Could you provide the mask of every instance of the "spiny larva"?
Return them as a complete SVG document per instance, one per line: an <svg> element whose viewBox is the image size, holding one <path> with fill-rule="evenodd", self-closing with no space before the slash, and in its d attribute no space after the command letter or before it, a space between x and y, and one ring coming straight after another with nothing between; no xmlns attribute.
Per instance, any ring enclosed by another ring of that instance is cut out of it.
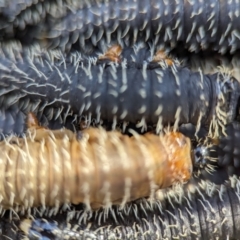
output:
<svg viewBox="0 0 240 240"><path fill-rule="evenodd" d="M170 2L165 0L118 0L114 1L102 0L62 1L54 1L29 1L24 4L6 4L0 9L0 13L4 16L2 31L2 37L6 40L14 38L19 40L25 45L29 45L33 42L39 42L50 48L61 48L65 51L70 49L79 48L83 51L96 51L100 46L111 42L133 44L141 40L145 42L154 42L154 44L171 49L179 47L185 48L189 51L210 50L217 51L221 53L234 52L240 48L239 32L240 28L239 23L239 14L240 4L238 0L225 1L215 0L209 0L201 1L197 0L187 1L174 0Z"/></svg>
<svg viewBox="0 0 240 240"><path fill-rule="evenodd" d="M89 213L85 211L81 206L72 206L66 211L60 211L55 215L50 211L41 212L32 210L34 213L34 218L23 215L15 216L10 220L7 214L1 220L0 228L3 235L14 240L18 240L19 236L32 239L43 239L44 237L56 240L61 239L92 239L96 240L107 239L136 239L137 236L140 239L186 239L193 240L197 239L201 240L212 239L239 239L240 230L239 225L240 215L239 192L240 180L236 176L228 179L224 184L216 185L209 181L204 181L199 179L181 186L172 189L160 190L159 199L152 204L145 199L143 199L126 204L123 210L117 206L113 206L109 212L103 209Z"/></svg>
<svg viewBox="0 0 240 240"><path fill-rule="evenodd" d="M122 54L117 47L112 51L108 51L97 58L83 58L78 51L65 56L62 52L51 51L29 52L17 53L21 55L14 60L10 57L1 57L0 68L0 107L5 109L23 98L44 106L61 109L66 112L69 107L73 114L87 116L89 120L94 119L98 122L102 120L113 121L113 130L118 122L133 123L145 130L148 124L154 125L158 132L165 126L169 124L177 127L183 123L191 123L198 126L205 125L211 125L215 128L223 127L235 117L238 98L240 94L239 82L230 75L221 72L214 74L204 74L201 70L194 72L166 56L162 55L161 51L152 52L144 47L140 48L122 48Z"/></svg>
<svg viewBox="0 0 240 240"><path fill-rule="evenodd" d="M182 183L187 181L191 177L192 169L191 147L190 140L180 133L176 132L171 132L158 136L150 133L143 136L133 133L133 137L125 136L118 132L107 132L102 129L87 129L77 135L66 129L52 131L39 126L34 115L30 113L28 117L28 133L24 138L10 137L0 143L0 163L2 167L0 174L0 188L1 206L8 208L14 208L27 209L34 206L51 207L59 207L63 204L72 204L84 203L88 210L101 207L108 208L115 204L123 206L128 202L139 198L146 197L154 198L154 194L158 189L168 187L178 182Z"/></svg>

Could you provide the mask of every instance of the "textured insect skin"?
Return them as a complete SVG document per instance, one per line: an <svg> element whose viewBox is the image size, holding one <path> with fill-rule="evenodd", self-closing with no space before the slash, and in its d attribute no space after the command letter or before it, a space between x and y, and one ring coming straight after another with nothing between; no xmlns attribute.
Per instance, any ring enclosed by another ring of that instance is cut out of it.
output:
<svg viewBox="0 0 240 240"><path fill-rule="evenodd" d="M107 132L102 129L87 129L82 133L79 141L75 134L68 130L58 130L52 131L39 126L33 114L29 114L28 119L29 135L23 138L10 137L0 143L0 149L3 154L0 158L2 167L1 178L0 195L2 199L1 206L8 208L14 208L18 206L27 209L34 206L54 206L58 208L61 204L77 203L84 203L88 209L103 207L109 208L113 204L121 204L123 207L126 202L149 196L154 197L155 192L160 188L166 188L177 182L186 182L191 176L192 171L191 148L190 140L179 133L169 133L160 137L153 134L147 134L143 136L136 134L131 138L116 132ZM29 174L23 171L30 167L31 171ZM168 174L164 175L167 170Z"/></svg>
<svg viewBox="0 0 240 240"><path fill-rule="evenodd" d="M220 136L215 139L209 139L207 143L199 147L199 152L201 160L206 164L210 163L214 165L218 168L225 168L229 175L235 174L239 176L240 170L240 155L238 146L240 138L240 126L239 122L235 121L226 125L224 133L220 131L218 135Z"/></svg>
<svg viewBox="0 0 240 240"><path fill-rule="evenodd" d="M81 239L85 238L92 239L134 239L138 238L145 239L161 239L165 238L172 239L176 238L189 240L192 239L238 239L240 233L239 226L239 214L240 210L239 199L239 179L235 178L231 178L227 183L220 185L216 185L206 181L193 182L183 188L178 188L159 193L161 200L155 201L152 206L148 201L144 200L127 204L123 210L116 207L107 212L100 210L89 215L82 210L81 206L75 209L74 207L68 212L59 213L55 216L51 216L50 212L41 215L36 211L34 219L26 219L24 215L10 221L6 218L2 218L2 227L3 235L11 236L13 240L16 239L22 239L27 236L30 239L44 239L44 236L54 240L63 239Z"/></svg>
<svg viewBox="0 0 240 240"><path fill-rule="evenodd" d="M30 34L30 35L34 34L36 26L40 25L47 21L48 17L52 14L56 17L63 16L66 12L66 7L67 6L63 7L62 2L53 0L48 1L30 0L19 1L13 0L7 1L9 0L5 0L1 2L0 9L0 19L1 27L0 34L1 40L7 41L15 39L22 39L24 36L24 41L21 42L25 45L30 44L30 41L26 38L26 34Z"/></svg>
<svg viewBox="0 0 240 240"><path fill-rule="evenodd" d="M73 130L74 130L72 122L76 122L78 117L80 108L76 99L70 99L74 103L71 105L66 102L62 103L60 99L58 101L52 102L37 93L32 93L34 97L25 92L19 91L15 87L3 85L5 87L1 87L0 96L1 94L0 101L1 108L0 113L0 139L12 133L19 135L23 134L25 131L24 123L28 112L33 112L36 114L42 125L48 126L51 129L55 129L64 126ZM34 59L35 65L37 61L38 63L37 67L43 64L47 65L47 61L54 61L51 59L56 59L54 63L51 64L52 68L56 70L54 73L41 66L42 73L46 75L43 76L55 77L56 79L52 79L53 85L56 81L60 85L62 83L56 80L61 76L55 75L65 67L63 66L58 69L56 67L63 65L65 60L61 52L57 51L46 51L42 52L38 47L35 47L31 50L24 50L15 42L10 42L9 44L0 44L0 50L3 54L2 58L10 62L15 64L15 62L19 62L19 69L15 69L21 72L29 64L28 70L32 71L31 60L28 59ZM155 69L161 69L160 65L156 62L156 58L162 64L166 61L170 62L171 66L174 67L175 61L173 65L171 60L159 51L161 55L158 55L158 51L143 44L138 44L133 48L123 47L121 54L120 51L119 46L114 46L104 53L99 55L99 59L106 59L103 61L99 60L97 66L103 67L104 65L103 72L105 67L115 61L121 63L125 58L130 65L129 69L132 71L136 70L137 71L143 67L143 64L147 62L149 67L148 72L150 73ZM182 112L183 117L182 118L183 122L192 122L196 123L196 116L194 121L192 121L193 116L187 117L188 114L186 110L192 111L188 103L195 103L195 95L193 100L192 98L193 94L186 97L186 95L180 97L181 101L181 106L177 98L174 103L171 103L170 113L167 107L161 115L163 120L163 124L169 121L174 122L176 115L176 110L178 106L180 107L184 106L185 112ZM234 83L233 89L230 99L226 100L229 102L227 109L223 109L224 112L229 112L229 121L234 120L237 99L239 94L238 91L238 83ZM169 106L168 95L174 102L175 96L173 89L175 87L171 85L172 89L168 89L166 84L166 97L161 101L165 107L166 102ZM95 122L100 120L96 118L96 109L93 110L89 109L81 111L88 115L86 116L91 123L91 119ZM86 64L91 59L82 55L73 54L71 58L80 58L79 65L82 62ZM135 125L137 123L133 120L140 121L138 127L144 126L144 122L151 125L156 123L146 122L146 120L141 121L141 115L137 118L135 113L132 120ZM107 110L107 119L113 122L112 127L114 130L116 123L113 114L107 109L103 106L105 110ZM74 81L72 84L67 82L67 84L62 87L66 92L68 88L74 87ZM198 102L193 108L197 116L201 107ZM33 79L41 72L30 72ZM187 81L181 81L184 76L178 80L183 84L182 90L183 88L185 91L184 85ZM129 100L130 102L132 95L131 86L126 93L131 94ZM201 98L199 89L199 84L196 90L196 94ZM2 72L5 77L11 77L9 71L8 74L4 74L5 68ZM128 106L127 98L121 105ZM136 85L133 87L138 90L138 81L136 78ZM60 96L61 89L57 87L56 91ZM79 63L76 62L68 65L73 67ZM98 53L92 54L93 59L97 57ZM127 118L120 119L120 121L129 119L129 116L124 116ZM205 94L210 95L211 90L207 90ZM195 75L199 78L202 73L200 72ZM148 109L149 115L153 109ZM169 71L175 72L169 67ZM197 78L193 83L193 85L197 82ZM207 96L210 102L211 96ZM66 118L72 120L66 122ZM51 101L54 95L50 96ZM20 67L22 66L26 66L22 69ZM141 101L145 102L146 98ZM18 71L17 75L21 75ZM77 80L75 83L81 82ZM213 98L215 93L213 90ZM67 94L72 98L71 94ZM206 123L204 119L202 123ZM67 62L70 58L70 57L67 58ZM211 62L206 65L211 65ZM95 102L96 104L98 99L97 98ZM181 77L183 73L178 76ZM205 110L209 108L206 106ZM68 76L71 77L72 73ZM188 86L190 92L190 86ZM55 120L58 123L54 123ZM208 113L205 114L207 117Z"/></svg>
<svg viewBox="0 0 240 240"><path fill-rule="evenodd" d="M225 45L216 44L217 48L219 47L217 46L221 46L223 47L219 50L223 52L227 50L226 49ZM90 44L91 45L92 43L90 41L86 40L85 46ZM57 41L60 39L58 37L56 42L55 40L51 43L58 45ZM194 43L194 37L190 39L190 43ZM236 46L236 45L233 44L232 47L232 51L234 51L234 50ZM231 44L229 44L226 40L226 46L231 46ZM60 46L63 45L64 47L64 42L62 41L60 45ZM193 45L191 45L193 50L195 48L197 48ZM229 23L229 21L225 21L225 23ZM237 3L233 2L231 3L235 4ZM221 8L225 10L227 8ZM225 25L219 25L220 27ZM17 126L19 126L19 123L17 123ZM196 6L196 4L193 5ZM238 8L239 7L235 8L238 9ZM227 9L226 12L228 12ZM223 13L222 16L224 16ZM199 45L198 42L197 45ZM52 47L54 47L53 44ZM22 31L17 31L20 32ZM219 37L218 40L220 39ZM222 19L224 19L223 17ZM69 42L71 42L70 40ZM204 42L203 40L202 42ZM15 131L14 129L13 131ZM31 30L30 31L31 33ZM21 39L21 36L20 37ZM167 46L167 43L166 44Z"/></svg>
<svg viewBox="0 0 240 240"><path fill-rule="evenodd" d="M240 138L240 126L239 122L231 122L226 128L226 136L222 135L217 146L217 156L219 165L222 166L232 165L236 168L240 168L240 152L238 146L238 145Z"/></svg>
<svg viewBox="0 0 240 240"><path fill-rule="evenodd" d="M202 127L198 132L196 137L196 127L191 124L188 124L180 126L179 131L183 134L191 139L194 153L195 155L194 165L199 175L198 177L213 182L217 184L221 184L225 182L229 176L235 175L240 176L240 159L238 147L240 135L240 123L237 121L233 121L225 126L224 133L219 128L219 131L216 138L208 137L208 132L206 128Z"/></svg>
<svg viewBox="0 0 240 240"><path fill-rule="evenodd" d="M5 108L5 101L9 104L18 100L15 94L26 94L31 101L39 101L51 107L68 109L70 107L74 114L81 115L86 115L91 118L113 121L113 126L119 121L136 123L144 128L150 123L161 129L162 125L171 124L191 123L195 125L200 124L209 124L213 118L224 122L232 120L235 116L237 101L239 94L239 83L230 77L226 78L220 74L204 75L200 72L192 72L186 68L175 66L171 67L154 62L147 62L122 61L121 64L116 64L111 61L91 63L89 61L79 60L79 55L75 53L66 58L53 61L51 51L41 55L37 54L31 58L27 55L22 56L23 60L15 62L6 58L1 58L0 76L1 80L0 84L2 91L1 96L3 102L0 107ZM131 48L122 53L123 57L128 51L133 52ZM223 90L223 101L218 100ZM144 50L139 54L144 56ZM225 116L219 116L223 111ZM134 54L136 60L138 55ZM221 83L226 80L225 84Z"/></svg>
<svg viewBox="0 0 240 240"><path fill-rule="evenodd" d="M217 184L222 184L226 179L227 181L229 175L236 174L240 177L240 169L238 165L239 157L235 155L235 159L233 162L233 152L237 152L237 146L238 140L234 138L238 133L238 123L234 123L227 126L226 129L227 137L220 133L216 144L209 146L205 144L201 144L198 148L198 143L199 139L205 139L208 135L208 130L203 127L197 131L195 126L191 124L184 124L179 127L178 131L191 139L193 150L198 152L202 155L198 158L200 162L194 162L196 172L200 173L199 178L208 180ZM81 120L71 114L67 116L61 113L58 118L53 117L58 114L56 109L47 109L47 106L43 112L39 110L43 107L34 108L29 101L27 110L24 108L20 109L18 104L13 108L6 110L1 110L0 114L1 116L0 127L1 131L0 139L3 140L8 136L14 133L20 137L24 136L27 130L27 115L26 113L33 109L38 113L37 117L41 125L47 127L48 129L55 130L65 127L65 128L75 132L78 130L78 126L77 122ZM207 171L209 166L214 167L215 171L219 172L219 175L210 173ZM103 123L102 126L110 130L112 127L112 123ZM126 127L125 134L128 133L128 129L135 126L133 125ZM228 158L228 161L223 161L223 158ZM196 131L197 133L197 137L198 141L196 141ZM135 130L139 132L141 130L135 129ZM198 156L196 156L195 161L197 160Z"/></svg>
<svg viewBox="0 0 240 240"><path fill-rule="evenodd" d="M140 40L148 41L152 41L165 47L173 48L180 44L191 51L197 51L201 49L209 49L219 51L223 53L229 51L233 52L240 47L239 32L239 12L240 6L238 0L228 1L211 0L203 1L196 0L190 1L177 0L169 2L162 0L142 0L90 1L89 0L76 2L70 1L42 1L23 10L15 17L17 11L7 11L7 7L4 8L5 16L6 20L11 19L10 23L5 20L6 30L2 33L5 39L12 37L21 41L26 44L30 44L33 40L46 42L48 39L48 47L60 47L66 49L70 49L74 44L83 48L94 47L113 41L134 43Z"/></svg>
<svg viewBox="0 0 240 240"><path fill-rule="evenodd" d="M22 95L26 97L21 97L20 98L21 94L15 96L17 101L13 103L12 99L14 98L12 95L0 100L4 107L0 109L0 140L2 140L7 136L13 134L18 136L22 136L26 133L27 129L26 123L27 121L27 116L29 112L34 112L39 120L40 124L47 127L52 130L59 129L64 127L70 130L74 131L78 129L76 127L77 123L80 119L69 110L71 109L57 108L49 107L45 104L38 101L32 101L24 94ZM9 102L9 98L11 101Z"/></svg>

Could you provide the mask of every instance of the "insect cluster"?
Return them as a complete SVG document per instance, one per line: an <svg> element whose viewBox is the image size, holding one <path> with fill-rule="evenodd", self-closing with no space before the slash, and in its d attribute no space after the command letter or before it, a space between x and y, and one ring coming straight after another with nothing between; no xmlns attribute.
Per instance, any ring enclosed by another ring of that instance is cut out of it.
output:
<svg viewBox="0 0 240 240"><path fill-rule="evenodd" d="M181 239L213 239L238 237L239 230L239 184L240 154L238 148L240 79L239 70L240 27L239 23L240 5L238 0L227 1L213 0L170 1L162 0L83 0L19 1L5 1L0 7L0 134L0 162L1 166L0 183L1 231L3 237L14 239L28 238L33 239L80 239L84 238L129 239L137 238L150 239L176 238Z"/></svg>

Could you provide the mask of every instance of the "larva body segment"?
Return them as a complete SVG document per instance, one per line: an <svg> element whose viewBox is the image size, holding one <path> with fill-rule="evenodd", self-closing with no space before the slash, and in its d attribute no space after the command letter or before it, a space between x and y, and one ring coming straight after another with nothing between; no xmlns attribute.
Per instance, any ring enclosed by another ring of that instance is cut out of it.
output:
<svg viewBox="0 0 240 240"><path fill-rule="evenodd" d="M25 209L34 206L58 206L64 203L83 203L89 208L109 207L113 204L124 204L129 201L148 196L153 197L156 189L169 187L176 182L186 182L191 176L192 169L190 140L179 133L168 133L164 136L157 136L152 134L136 135L130 138L117 132L107 132L102 129L92 129L84 130L82 138L78 140L70 130L58 130L52 131L41 128L30 130L29 136L21 138L10 137L5 141L0 142L1 158L1 165L6 167L1 168L1 181L0 192L2 206L9 208L19 206Z"/></svg>
<svg viewBox="0 0 240 240"><path fill-rule="evenodd" d="M98 62L94 64L89 61L79 60L79 55L76 53L69 56L60 60L54 60L54 54L50 52L33 57L23 56L23 60L15 62L6 58L1 59L0 79L1 78L0 86L3 90L8 89L2 95L4 104L0 104L2 108L5 108L5 100L10 93L14 96L20 93L27 94L28 98L34 101L39 101L51 107L68 109L69 107L74 114L81 115L86 115L99 121L101 119L115 122L122 121L136 123L143 128L149 123L155 125L159 128L163 125L172 124L191 123L195 125L200 124L209 124L214 117L218 121L231 121L235 116L235 111L239 94L239 83L235 80L221 74L205 75L200 72L192 72L188 69L176 66L164 66L158 63L152 63L127 61L120 64ZM11 98L6 102L11 103Z"/></svg>
<svg viewBox="0 0 240 240"><path fill-rule="evenodd" d="M37 101L32 100L27 97L21 98L17 101L9 106L9 107L4 103L4 107L0 108L0 140L2 140L7 136L14 134L20 137L26 133L27 129L26 121L28 112L32 112L36 113L37 118L38 118L41 125L47 127L52 130L59 129L64 127L68 129L73 131L77 130L77 123L79 120L78 116L74 115L70 109L59 108L49 107L44 104ZM4 97L4 102L11 102L12 100L12 96Z"/></svg>
<svg viewBox="0 0 240 240"><path fill-rule="evenodd" d="M218 143L216 143L215 147L217 147L216 151L218 159L218 164L221 166L229 166L227 165L233 166L236 168L240 168L240 154L238 145L240 140L240 127L239 122L235 122L237 121L231 123L226 126L226 136L223 134L221 134L218 140Z"/></svg>
<svg viewBox="0 0 240 240"><path fill-rule="evenodd" d="M42 215L36 214L34 219L27 219L23 216L10 222L3 218L3 226L14 226L14 236L20 233L19 228L24 232L24 236L30 238L36 236L40 238L47 236L52 239L59 239L63 238L78 239L86 238L91 239L134 239L137 237L145 239L162 239L166 238L171 239L177 238L191 240L198 239L202 240L209 239L237 239L240 233L240 229L238 224L240 211L239 202L239 179L235 178L230 178L227 183L219 185L213 184L207 181L202 181L190 183L185 188L178 188L162 193L161 200L156 200L152 206L146 201L140 201L127 204L122 211L117 207L113 207L110 211L106 212L103 210L93 212L91 216L82 211L75 211L73 207L71 212L59 213L55 216ZM3 233L10 237L11 227L3 227Z"/></svg>
<svg viewBox="0 0 240 240"><path fill-rule="evenodd" d="M22 134L26 131L25 120L25 116L23 112L19 109L17 108L18 106L15 107L7 110L3 109L0 110L0 138L2 141L3 137L12 133L16 134L20 136Z"/></svg>
<svg viewBox="0 0 240 240"><path fill-rule="evenodd" d="M46 25L51 14L52 14L56 17L64 16L66 12L66 1L61 1L61 2L54 0L49 1L29 0L20 1L14 0L7 1L2 1L0 8L0 14L2 27L1 28L0 34L2 38L7 41L16 40L21 40L21 43L25 46L32 43L33 37L36 32L38 25L41 29L45 23ZM28 39L26 35L29 35L30 39ZM72 4L68 4L68 8Z"/></svg>
<svg viewBox="0 0 240 240"><path fill-rule="evenodd" d="M48 47L60 47L64 49L71 49L72 45L80 47L84 50L89 48L93 51L101 45L113 41L120 42L124 41L133 44L141 40L146 41L151 41L170 49L174 48L182 44L186 48L190 51L198 51L202 49L208 49L224 53L228 51L235 52L240 47L239 36L239 10L240 6L238 0L228 1L211 0L203 1L194 0L190 1L177 0L169 2L162 0L120 0L116 1L79 1L79 3L64 1L59 2L52 1L50 5L46 1L37 3L36 6L31 7L21 12L18 16L14 18L13 22L7 23L10 30L5 30L3 36L7 39L13 36L24 44L28 44L34 41L48 43ZM9 15L15 13L10 11ZM22 32L18 29L25 30Z"/></svg>

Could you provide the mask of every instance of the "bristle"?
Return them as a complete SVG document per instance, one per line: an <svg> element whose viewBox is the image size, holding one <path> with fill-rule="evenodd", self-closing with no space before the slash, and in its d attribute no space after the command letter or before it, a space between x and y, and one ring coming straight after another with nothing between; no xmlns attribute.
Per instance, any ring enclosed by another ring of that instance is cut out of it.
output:
<svg viewBox="0 0 240 240"><path fill-rule="evenodd" d="M56 130L50 130L39 126L34 115L29 112L27 125L31 127L24 138L10 137L0 143L0 147L5 154L0 158L5 167L2 173L2 185L0 191L2 198L1 204L6 208L23 207L26 211L35 206L47 207L47 206L59 208L60 204L81 203L85 204L88 210L101 207L110 209L112 205L119 204L123 207L126 202L148 196L153 200L156 189L169 187L176 182L185 183L191 176L192 168L190 140L179 133L173 133L169 132L165 135L160 137L150 133L143 136L132 131L133 137L126 136L118 132L107 132L103 129L88 128L84 130L80 139L72 132L66 129ZM47 179L41 182L37 179ZM94 180L93 176L100 176ZM140 172L140 166L144 168ZM168 175L164 173L168 169ZM30 171L25 170L29 167Z"/></svg>
<svg viewBox="0 0 240 240"><path fill-rule="evenodd" d="M11 226L15 224L15 234L22 230L25 237L31 237L35 235L42 238L46 236L53 238L60 237L70 237L80 238L87 237L91 239L99 239L99 237L112 238L125 238L129 239L144 235L145 237L157 239L168 238L180 238L187 237L204 239L227 238L237 238L239 233L239 229L235 227L239 219L238 196L239 179L232 177L225 184L217 185L207 181L198 181L195 179L185 187L179 186L170 189L162 190L158 196L162 198L155 201L152 206L148 200L144 199L133 202L125 205L124 209L114 206L107 212L103 209L89 213L83 211L81 205L77 208L71 207L71 212L62 212L50 217L46 214L40 216L35 212L35 219L27 219L22 215L19 220L14 219L10 222L4 222L5 226ZM3 232L8 235L11 228L4 228ZM230 211L233 207L234 211Z"/></svg>
<svg viewBox="0 0 240 240"><path fill-rule="evenodd" d="M5 39L11 39L13 35L18 40L24 45L29 45L34 42L40 42L44 47L51 48L60 48L65 51L69 51L76 47L85 53L92 52L102 45L112 43L122 44L124 41L129 46L140 41L148 42L149 41L153 42L160 47L172 49L180 46L190 51L197 52L201 50L208 51L206 50L218 51L223 54L227 52L235 53L239 48L239 38L238 19L239 11L234 9L239 9L239 1L220 2L216 1L198 2L185 2L175 1L170 4L163 0L159 1L153 0L151 4L146 0L139 1L129 0L124 0L111 2L107 1L94 1L80 1L80 3L76 3L72 1L29 1L20 4L14 3L9 5L3 4L0 12L5 18L2 30Z"/></svg>
<svg viewBox="0 0 240 240"><path fill-rule="evenodd" d="M191 123L200 126L207 124L212 126L211 130L215 135L218 128L223 128L226 123L234 119L239 93L239 83L232 77L223 73L205 75L202 71L193 72L189 69L174 63L170 66L160 62L155 63L147 61L151 54L144 44L131 49L126 47L122 49L121 59L126 59L119 64L107 59L103 61L92 63L89 58L83 58L76 52L64 57L62 51L49 51L39 50L36 46L22 52L21 60L13 63L11 58L2 58L1 79L1 84L4 91L1 97L0 106L4 109L22 104L26 106L25 114L33 109L40 114L44 112L44 116L49 121L56 118L55 111L63 112L63 123L65 123L67 115L87 115L90 123L92 119L112 121L113 128L125 121L139 124L137 126L145 132L149 124L155 125L159 122L157 131L161 130L160 126L175 125L175 130L183 123ZM129 59L129 52L136 57L136 63ZM167 103L168 107L164 107Z"/></svg>

